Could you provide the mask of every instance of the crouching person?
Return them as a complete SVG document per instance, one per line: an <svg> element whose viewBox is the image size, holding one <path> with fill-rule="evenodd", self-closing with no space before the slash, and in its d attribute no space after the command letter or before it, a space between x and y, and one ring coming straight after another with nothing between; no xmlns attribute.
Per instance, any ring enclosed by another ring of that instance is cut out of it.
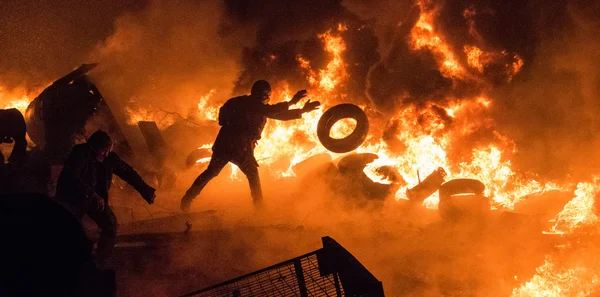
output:
<svg viewBox="0 0 600 297"><path fill-rule="evenodd" d="M153 204L155 197L155 189L145 183L138 173L129 165L120 158L116 153L112 152L113 143L109 135L104 131L99 130L91 135L87 142L75 146L68 157L60 174L57 184L56 199L70 210L80 220L86 213L96 223L101 230L96 252L96 265L100 268L107 268L112 251L116 242L117 230L117 219L108 203L108 194L112 181L113 173L134 187L149 204Z"/></svg>

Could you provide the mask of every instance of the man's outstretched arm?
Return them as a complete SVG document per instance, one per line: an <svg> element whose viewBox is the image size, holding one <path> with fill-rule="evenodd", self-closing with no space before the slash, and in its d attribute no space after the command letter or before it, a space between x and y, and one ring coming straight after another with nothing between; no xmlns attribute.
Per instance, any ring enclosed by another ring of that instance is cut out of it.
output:
<svg viewBox="0 0 600 297"><path fill-rule="evenodd" d="M279 112L275 112L267 115L267 117L274 119L281 120L289 120L300 119L304 113L310 112L317 109L320 105L320 101L311 101L309 100L302 109L287 109ZM288 102L283 102L286 103Z"/></svg>
<svg viewBox="0 0 600 297"><path fill-rule="evenodd" d="M151 204L154 202L155 194L155 189L148 185L141 177L131 166L121 159L118 155L113 152L110 154L111 162L114 162L114 173L122 179L134 187L149 204Z"/></svg>

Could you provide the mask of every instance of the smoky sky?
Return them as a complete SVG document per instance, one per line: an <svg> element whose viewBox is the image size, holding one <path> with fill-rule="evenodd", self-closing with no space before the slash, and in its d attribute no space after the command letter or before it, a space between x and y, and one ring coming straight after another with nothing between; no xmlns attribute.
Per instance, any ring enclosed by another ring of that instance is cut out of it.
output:
<svg viewBox="0 0 600 297"><path fill-rule="evenodd" d="M339 89L348 95L331 100L367 104L387 116L408 105L425 106L430 103L444 107L448 98L469 98L485 92L493 102L491 113L502 133L514 138L520 155L514 162L517 166L552 175L594 171L600 164L598 129L600 78L595 65L600 65L598 37L600 13L598 1L547 1L537 0L515 1L467 0L454 1L330 0L286 1L267 0L181 1L148 0L144 1L27 1L5 0L0 5L0 81L6 88L43 86L85 62L101 62L104 68L96 71L95 78L102 86L102 91L125 105L133 97L143 105L165 108L165 104L176 102L176 112L193 107L198 96L216 87L219 103L231 96L247 92L253 80L287 81L291 88L308 88L308 81L297 60L299 56L309 60L313 69L323 69L331 58L318 35L333 30L342 22L348 30L335 33L343 37L346 47L343 57L350 78ZM484 68L482 72L466 67L465 78L449 78L440 72L439 60L427 47L416 51L410 47L410 33L419 17L420 7L435 9L434 27L449 45L460 65L467 65L464 45L476 46L486 51L504 53L502 58ZM514 62L517 55L524 63L521 71L512 78L505 67Z"/></svg>
<svg viewBox="0 0 600 297"><path fill-rule="evenodd" d="M135 12L143 9L147 1L142 0L130 1L106 0L108 1L94 0L89 1L63 0L58 1L46 0L20 1L16 0L3 0L0 4L0 80L4 84L10 86L24 85L31 86L43 85L48 83L85 62L89 54L97 44L109 36L114 31L114 19L126 12Z"/></svg>
<svg viewBox="0 0 600 297"><path fill-rule="evenodd" d="M242 70L235 86L235 91L246 92L254 81L260 78L275 81L285 80L295 87L304 88L309 86L296 58L301 57L310 61L313 69L324 69L330 58L318 36L342 24L347 26L347 30L339 32L346 44L344 59L351 79L345 87L352 102L365 102L366 75L369 69L379 58L375 33L369 26L356 15L348 10L340 0L278 1L272 0L250 1L240 1L226 0L224 15L221 31L224 36L233 30L247 26L256 26L255 42L252 46L243 48L241 60Z"/></svg>

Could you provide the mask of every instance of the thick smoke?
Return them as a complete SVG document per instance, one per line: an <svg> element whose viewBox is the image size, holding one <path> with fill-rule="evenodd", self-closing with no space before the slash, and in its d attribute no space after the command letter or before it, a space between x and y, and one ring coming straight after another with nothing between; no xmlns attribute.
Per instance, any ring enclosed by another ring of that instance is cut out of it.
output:
<svg viewBox="0 0 600 297"><path fill-rule="evenodd" d="M420 6L414 1L224 1L155 1L133 4L102 1L90 6L74 1L42 1L28 7L14 1L3 1L0 28L0 83L14 86L47 84L83 62L101 63L91 74L115 113L126 106L177 112L184 117L192 115L199 98L215 89L210 105L217 105L231 96L246 93L254 80L287 81L293 90L309 86L297 59L298 55L310 61L314 69L323 69L329 58L318 35L343 23L349 28L341 33L347 48L343 56L350 77L344 88L349 96L340 100L369 104L389 116L406 106L414 105L424 109L433 103L432 112L444 122L452 121L442 108L448 97L471 97L485 90L491 98L494 124L463 139L474 144L491 137L489 132L496 128L516 141L518 150L515 161L518 169L537 172L548 177L594 173L600 163L598 129L600 82L597 67L600 63L598 4L588 2L577 5L563 1L451 1L426 3L425 7L438 7L435 26L451 46L460 64L466 64L463 45L475 45L488 51L506 51L508 59L486 68L480 75L469 69L468 73L478 79L452 79L443 75L433 53L426 49L414 51L409 47L409 34L419 17ZM515 285L516 270L521 280L539 264L541 239L520 243L513 230L522 231L517 219L510 230L485 235L480 223L448 229L427 223L439 220L437 211L405 206L404 201L388 203L375 213L365 211L331 192L325 176L304 176L293 182L273 179L260 167L269 207L263 214L252 212L246 180L229 181L229 169L224 170L195 202L196 209L218 209L223 228L234 226L235 239L222 241L224 247L212 242L197 250L173 250L168 269L210 270L230 263L241 271L217 271L218 282L320 247L307 239L329 234L340 241L380 278L390 295L429 296L452 295L507 296ZM181 193L158 193L157 206L148 207L153 212L175 210ZM509 80L503 68L517 54L525 61L521 72ZM283 226L284 232L264 231L259 237L239 227L244 225ZM193 148L213 140L214 131L183 139ZM114 203L141 209L139 197L114 197ZM154 289L142 273L142 286ZM191 277L187 289L198 289ZM516 259L510 249L521 251ZM476 12L465 17L465 9ZM195 176L200 168L186 173Z"/></svg>
<svg viewBox="0 0 600 297"><path fill-rule="evenodd" d="M494 94L497 104L494 117L517 143L518 153L514 162L521 168L526 169L551 177L558 178L570 175L576 179L596 174L600 159L597 152L599 147L598 129L599 123L600 72L596 66L600 61L599 50L600 44L594 36L600 33L600 23L598 17L600 10L598 3L592 5L588 2L579 4L553 2L551 5L539 10L532 22L536 25L530 31L535 43L531 45L533 54L526 60L524 72L512 84L495 90Z"/></svg>
<svg viewBox="0 0 600 297"><path fill-rule="evenodd" d="M585 2L576 4L565 1L526 1L522 2L472 1L420 1L423 8L435 9L436 16L434 26L452 48L456 58L463 65L467 65L464 45L474 45L486 51L504 51L505 58L485 67L480 75L468 69L470 74L477 76L476 80L448 79L439 72L440 67L427 49L415 51L408 48L410 30L418 19L419 7L415 2L392 3L378 0L374 5L364 5L350 1L347 6L364 18L374 18L383 58L370 70L366 92L372 102L382 110L396 110L408 104L425 105L431 102L444 106L446 98L468 98L484 91L492 98L492 117L499 126L501 132L515 140L518 153L514 161L517 170L536 172L548 178L562 178L566 175L583 177L595 173L599 160L597 152L598 70L591 66L597 64L597 43L593 37L599 30L597 3ZM510 80L503 65L515 63L514 55L521 57L525 63L520 72ZM478 132L477 136L490 138L490 130L485 133ZM402 6L402 13L395 13Z"/></svg>
<svg viewBox="0 0 600 297"><path fill-rule="evenodd" d="M42 87L87 61L88 55L99 42L112 34L113 20L125 11L137 11L145 6L145 1L86 1L66 0L57 2L49 0L31 1L5 0L0 6L0 83L9 88L19 87L29 89Z"/></svg>
<svg viewBox="0 0 600 297"><path fill-rule="evenodd" d="M324 69L330 59L324 49L324 44L317 36L335 28L341 24L347 26L347 30L342 31L340 35L344 38L346 49L343 56L350 79L345 87L351 102L366 102L364 94L367 70L379 59L376 37L372 29L367 24L345 8L339 0L315 1L281 1L267 0L263 1L225 1L226 9L221 31L224 36L247 27L256 28L253 44L243 50L241 63L242 71L236 82L234 90L245 93L256 79L266 79L274 83L285 80L294 88L308 88L308 83L297 59L301 57L309 61L313 69Z"/></svg>

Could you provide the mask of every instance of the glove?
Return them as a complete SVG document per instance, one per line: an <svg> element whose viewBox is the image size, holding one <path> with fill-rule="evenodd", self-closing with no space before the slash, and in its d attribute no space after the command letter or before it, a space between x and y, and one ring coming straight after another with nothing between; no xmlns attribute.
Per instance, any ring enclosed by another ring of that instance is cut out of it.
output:
<svg viewBox="0 0 600 297"><path fill-rule="evenodd" d="M297 103L303 98L307 96L307 91L305 90L301 90L297 92L289 102L291 106Z"/></svg>
<svg viewBox="0 0 600 297"><path fill-rule="evenodd" d="M156 196L155 194L155 190L154 188L150 186L146 186L140 193L145 201L149 204L153 204Z"/></svg>
<svg viewBox="0 0 600 297"><path fill-rule="evenodd" d="M320 102L318 101L312 101L312 103L309 99L305 104L302 110L304 113L309 112L315 110L320 106Z"/></svg>

